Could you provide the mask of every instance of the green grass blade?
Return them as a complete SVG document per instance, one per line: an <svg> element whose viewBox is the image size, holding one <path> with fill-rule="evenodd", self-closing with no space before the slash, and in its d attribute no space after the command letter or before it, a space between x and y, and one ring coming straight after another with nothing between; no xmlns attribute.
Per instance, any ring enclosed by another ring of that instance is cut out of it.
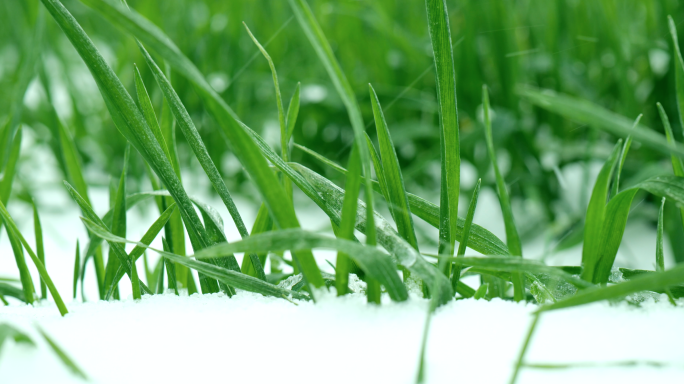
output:
<svg viewBox="0 0 684 384"><path fill-rule="evenodd" d="M250 276L211 264L152 248L142 243L130 241L112 234L106 228L95 222L83 217L81 219L87 227L99 236L110 242L119 243L132 243L147 248L151 249L164 257L174 262L203 273L226 284L237 288L270 296L287 298L290 294L293 298L306 300L307 296L300 293L280 288L274 285ZM233 244L225 243L221 243L211 247L210 249L214 250L232 246L238 242ZM214 258L221 255L213 254L207 257ZM250 241L252 236L242 241ZM234 253L229 251L222 253Z"/></svg>
<svg viewBox="0 0 684 384"><path fill-rule="evenodd" d="M126 215L127 210L126 205L126 181L128 169L128 165L130 156L130 145L126 145L124 156L123 168L115 195L113 207L112 222L111 228L113 233L122 237L126 237L126 226L127 228ZM108 291L118 286L114 281L115 275L120 266L119 260L115 257L110 256L107 262L107 266L105 272L105 290Z"/></svg>
<svg viewBox="0 0 684 384"><path fill-rule="evenodd" d="M76 299L77 295L77 291L78 279L80 275L80 248L79 241L78 238L76 243L75 258L74 266L73 283L73 299Z"/></svg>
<svg viewBox="0 0 684 384"><path fill-rule="evenodd" d="M440 134L441 171L442 179L440 205L442 209L440 213L440 241L448 240L447 246L441 244L440 254L453 254L455 247L457 227L458 205L460 186L460 150L455 71L454 65L451 34L447 6L445 0L426 0L428 23L436 72ZM449 233L443 233L446 229Z"/></svg>
<svg viewBox="0 0 684 384"><path fill-rule="evenodd" d="M170 161L172 158L165 140L154 110L153 105L149 96L138 67L135 64L135 84L138 103L145 119L155 138L160 145L165 154Z"/></svg>
<svg viewBox="0 0 684 384"><path fill-rule="evenodd" d="M55 301L61 315L64 316L68 311L63 301L43 264L33 251L28 243L19 231L16 225L4 206L0 200L0 216L7 227L8 233L13 232L18 238L21 243L28 253L37 269L40 276L46 284L50 293Z"/></svg>
<svg viewBox="0 0 684 384"><path fill-rule="evenodd" d="M606 207L602 227L599 236L599 245L598 260L594 268L593 278L592 282L597 283L606 284L610 275L624 232L631 205L634 197L639 190L635 188L621 192L612 199L610 201Z"/></svg>
<svg viewBox="0 0 684 384"><path fill-rule="evenodd" d="M167 258L163 258L166 267L168 284L168 288L173 290L175 295L178 296L179 294L177 284L175 277L175 263ZM165 252L169 252L169 246L165 238L162 237L163 248ZM231 297L234 293L231 291L229 291L229 297Z"/></svg>
<svg viewBox="0 0 684 384"><path fill-rule="evenodd" d="M489 231L476 224L473 224L471 235L468 240L470 248L483 254L500 255L509 255L510 253L507 246L499 239ZM410 209L413 214L422 219L435 228L439 228L439 207L436 205L420 197L410 193L407 194ZM298 144L294 144L294 146L311 155L317 159L341 173L346 174L347 170L312 150ZM462 238L465 220L459 217L457 221L457 235ZM377 181L373 181L373 186L376 191L384 195L381 184ZM275 164L282 170L287 165ZM268 158L273 158L267 154Z"/></svg>
<svg viewBox="0 0 684 384"><path fill-rule="evenodd" d="M648 147L667 155L672 154L684 158L684 145L678 144L674 146L669 145L665 137L658 133L641 125L634 127L632 121L626 117L616 114L588 101L560 94L547 90L539 90L527 87L523 87L518 90L519 95L530 102L540 107L562 115L567 118L582 124L586 124L594 128L622 137L632 136L634 140Z"/></svg>
<svg viewBox="0 0 684 384"><path fill-rule="evenodd" d="M375 184L379 184L379 189L379 190L388 204L390 201L389 193L386 180L385 179L385 175L381 158L370 138L367 134L366 136L366 140L369 150L374 170L378 180L371 181ZM339 169L343 170L343 174L347 175L349 170L339 167ZM307 153L312 153L314 152L307 149ZM315 154L319 156L321 155ZM378 188L374 188L377 190Z"/></svg>
<svg viewBox="0 0 684 384"><path fill-rule="evenodd" d="M598 301L615 299L623 297L630 294L642 291L658 291L668 287L684 283L684 265L681 264L667 271L644 274L627 281L613 285L602 287L595 287L586 289L579 292L576 295L549 305L542 306L538 311L546 311L583 305Z"/></svg>
<svg viewBox="0 0 684 384"><path fill-rule="evenodd" d="M680 121L680 125L684 130L684 60L682 57L678 40L676 26L671 16L668 15L668 24L670 33L672 38L673 46L675 74L675 80L676 98Z"/></svg>
<svg viewBox="0 0 684 384"><path fill-rule="evenodd" d="M50 13L61 28L90 70L116 126L125 138L132 144L151 166L163 182L174 198L190 232L198 239L201 246L205 246L209 244L203 227L170 163L164 154L159 144L155 139L142 114L118 78L100 54L90 39L66 8L57 0L41 0ZM131 272L129 267L126 272Z"/></svg>
<svg viewBox="0 0 684 384"><path fill-rule="evenodd" d="M513 256L522 257L522 246L515 222L511 206L509 194L505 184L505 181L498 167L497 159L493 141L492 127L491 122L489 97L487 87L483 85L483 101L484 113L485 133L488 153L494 170L501 209L503 214L508 248ZM512 276L514 289L514 300L519 301L524 300L525 290L524 279L522 275L517 273Z"/></svg>
<svg viewBox="0 0 684 384"><path fill-rule="evenodd" d="M38 331L43 337L56 355L67 368L75 375L84 380L88 381L88 377L86 375L78 366L61 348L54 340L50 337L39 327L37 327Z"/></svg>
<svg viewBox="0 0 684 384"><path fill-rule="evenodd" d="M664 109L660 103L656 103L661 120L663 124L664 130L666 134L666 138L670 146L675 146L676 143L670 122L668 117ZM684 177L684 166L682 162L682 159L672 154L671 159L673 168L675 176Z"/></svg>
<svg viewBox="0 0 684 384"><path fill-rule="evenodd" d="M300 105L300 92L301 84L298 82L292 97L291 98L288 106L286 122L287 124L287 142L289 142L294 132L295 125L298 117Z"/></svg>
<svg viewBox="0 0 684 384"><path fill-rule="evenodd" d="M369 88L382 162L382 167L381 171L386 184L389 197L388 204L400 235L418 250L418 245L413 224L413 220L410 209L407 195L401 170L397 156L383 112L376 94L370 84Z"/></svg>
<svg viewBox="0 0 684 384"><path fill-rule="evenodd" d="M263 253L261 254L251 254L243 259L243 263L241 269L242 273L258 278L262 280L266 280L265 273L263 267L266 261L267 253ZM257 216L253 225L251 233L252 235L265 232L271 230L273 224L266 205L262 203L258 211Z"/></svg>
<svg viewBox="0 0 684 384"><path fill-rule="evenodd" d="M45 255L42 226L38 212L35 202L31 199L32 208L33 208L34 231L36 242L36 252L39 260L45 265ZM47 299L47 286L41 278L40 284L41 292L41 299Z"/></svg>
<svg viewBox="0 0 684 384"><path fill-rule="evenodd" d="M660 206L657 225L656 250L656 271L661 272L665 271L664 260L664 244L663 240L664 234L664 210L665 206L666 198L662 198L661 206ZM673 306L677 306L675 299L672 293L669 288L664 288L670 302Z"/></svg>
<svg viewBox="0 0 684 384"><path fill-rule="evenodd" d="M34 302L35 298L34 294L35 290L32 278L25 259L21 242L15 232L8 227L7 233L20 275L20 279L25 301L30 304Z"/></svg>
<svg viewBox="0 0 684 384"><path fill-rule="evenodd" d="M341 214L341 219L337 233L339 238L350 240L354 238L354 233L358 203L358 198L361 182L361 167L360 158L358 154L358 147L354 144L349 160L349 172L346 179L345 192ZM336 289L338 295L344 295L348 293L348 286L349 274L352 268L352 261L345 252L339 251L337 255L335 274Z"/></svg>
<svg viewBox="0 0 684 384"><path fill-rule="evenodd" d="M0 198L3 204L7 205L12 189L17 164L21 150L22 134L23 129L20 126L17 130L13 141L12 141L6 165L5 164L4 174L0 183Z"/></svg>
<svg viewBox="0 0 684 384"><path fill-rule="evenodd" d="M461 257L465 255L466 248L468 244L468 240L473 222L481 185L481 179L478 180L474 188L473 194L471 198L467 214L463 227L462 235L460 241L456 257ZM455 293L458 289L458 286L462 269L459 267L455 267L451 275L451 283Z"/></svg>
<svg viewBox="0 0 684 384"><path fill-rule="evenodd" d="M85 216L102 227L107 228L103 221L98 217L92 209L71 185L65 181L64 184L72 198L80 207ZM122 246L118 243L110 242L110 250L119 260L126 274L131 278L132 274L130 260ZM141 289L146 293L151 294L151 291L141 282ZM104 298L108 300L108 297Z"/></svg>
<svg viewBox="0 0 684 384"><path fill-rule="evenodd" d="M613 171L618 160L621 143L618 143L614 148L610 156L603 166L598 176L593 188L585 219L583 251L582 254L582 265L583 267L582 278L592 282L596 281L595 271L600 259L600 247L606 209L606 202L608 190Z"/></svg>

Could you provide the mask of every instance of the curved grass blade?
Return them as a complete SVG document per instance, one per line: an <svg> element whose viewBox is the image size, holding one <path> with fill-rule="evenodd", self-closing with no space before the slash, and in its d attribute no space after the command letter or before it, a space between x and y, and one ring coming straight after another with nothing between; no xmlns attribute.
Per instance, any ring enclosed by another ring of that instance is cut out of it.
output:
<svg viewBox="0 0 684 384"><path fill-rule="evenodd" d="M510 253L507 246L503 242L490 232L477 224L473 224L471 235L468 240L470 248L483 254L502 255L509 255ZM413 214L422 219L435 228L439 228L439 207L428 201L411 193L407 193L408 200L410 209ZM310 149L295 143L294 146L311 155L332 168L341 173L346 174L347 170ZM459 217L457 223L457 235L462 238L465 220ZM379 193L383 193L381 184L374 180L373 185L374 189ZM263 149L262 149L269 159L273 158ZM282 170L283 165L275 164ZM259 144L261 148L263 144Z"/></svg>
<svg viewBox="0 0 684 384"><path fill-rule="evenodd" d="M104 227L88 219L82 217L81 219L87 227L99 236L110 242L117 243L132 243L152 250L175 263L180 264L203 273L208 276L236 288L245 290L270 296L286 298L291 295L294 299L307 299L308 296L300 293L280 288L274 285L247 275L187 257L177 255L150 247L142 243L130 241L112 234ZM232 245L228 243L221 243L211 247L211 249L216 249L222 247L228 247ZM220 255L213 255L209 257L216 257ZM251 236L245 240L251 240Z"/></svg>
<svg viewBox="0 0 684 384"><path fill-rule="evenodd" d="M471 198L461 237L456 257L464 257L472 224L481 186L481 179L478 180L474 188L473 194ZM458 266L454 268L451 277L451 282L454 292L457 292L462 268Z"/></svg>
<svg viewBox="0 0 684 384"><path fill-rule="evenodd" d="M115 124L124 137L138 150L164 183L174 198L187 225L190 233L199 240L199 245L204 246L209 244L206 233L169 161L165 156L159 144L154 137L142 114L118 78L102 57L90 39L66 8L57 0L41 0L44 5L69 39L89 69L96 82ZM129 267L126 272L131 272Z"/></svg>
<svg viewBox="0 0 684 384"><path fill-rule="evenodd" d="M26 302L30 304L34 302L35 298L34 294L35 290L32 278L25 259L21 242L15 232L8 227L7 232L20 276L21 285Z"/></svg>
<svg viewBox="0 0 684 384"><path fill-rule="evenodd" d="M660 102L656 103L660 118L663 124L664 130L666 134L666 138L670 146L675 146L676 143L670 122L668 117ZM684 166L682 162L682 159L674 155L671 156L673 169L676 176L683 177L684 175Z"/></svg>
<svg viewBox="0 0 684 384"><path fill-rule="evenodd" d="M28 346L35 347L35 344L28 335L7 323L0 323L0 353L5 341L9 338L13 339L15 343L20 344L20 343Z"/></svg>
<svg viewBox="0 0 684 384"><path fill-rule="evenodd" d="M678 144L674 146L669 145L665 137L658 133L641 125L634 127L632 122L625 117L614 113L588 101L556 93L549 90L539 90L528 87L522 87L516 92L523 98L540 107L564 116L579 123L586 124L597 129L602 130L620 137L632 136L634 140L666 155L672 154L681 158L684 157L684 145Z"/></svg>
<svg viewBox="0 0 684 384"><path fill-rule="evenodd" d="M16 235L23 246L25 248L37 269L40 276L46 284L50 293L52 296L62 316L68 313L68 311L63 301L43 264L33 251L28 243L19 231L16 225L4 206L0 200L0 216L7 227L8 233L12 232Z"/></svg>
<svg viewBox="0 0 684 384"><path fill-rule="evenodd" d="M600 260L600 247L602 240L602 231L604 224L606 208L606 201L610 181L618 159L621 143L618 142L607 161L604 164L598 176L593 188L585 219L583 251L582 252L582 265L583 267L582 278L591 282L597 282L595 271Z"/></svg>
<svg viewBox="0 0 684 384"><path fill-rule="evenodd" d="M241 272L265 281L266 277L263 267L266 261L267 253L260 254L251 254L247 257L243 259L243 263L241 267ZM271 218L266 205L262 203L258 211L257 216L253 225L251 233L252 235L269 231L273 225Z"/></svg>
<svg viewBox="0 0 684 384"><path fill-rule="evenodd" d="M485 133L488 153L494 170L499 198L504 221L508 248L513 256L522 257L522 246L513 215L509 196L504 179L498 167L497 159L493 141L490 113L490 107L488 91L486 86L483 86L483 101L484 113ZM514 289L514 301L520 301L524 299L525 291L524 277L521 274L515 273L511 275Z"/></svg>
<svg viewBox="0 0 684 384"><path fill-rule="evenodd" d="M440 217L440 254L452 255L455 249L460 185L460 149L455 70L454 65L452 43L447 6L445 0L426 0L429 33L431 40L436 73L440 135L441 170Z"/></svg>
<svg viewBox="0 0 684 384"><path fill-rule="evenodd" d="M382 168L380 171L386 184L388 195L386 199L400 235L407 241L418 251L418 245L413 224L413 220L409 206L408 199L400 166L384 115L375 91L369 83L369 89L381 156L382 164ZM380 172L376 168L376 174Z"/></svg>
<svg viewBox="0 0 684 384"><path fill-rule="evenodd" d="M555 303L543 306L538 310L539 312L572 307L586 304L598 301L615 299L623 297L630 294L642 291L658 291L671 286L679 285L684 283L684 265L680 264L669 270L661 272L656 272L637 276L630 280L610 286L594 287L582 290L575 295Z"/></svg>
<svg viewBox="0 0 684 384"><path fill-rule="evenodd" d="M294 132L295 125L298 117L300 105L300 91L301 83L298 82L292 97L288 106L286 122L287 124L287 142L289 142Z"/></svg>
<svg viewBox="0 0 684 384"><path fill-rule="evenodd" d="M349 255L367 275L381 282L386 288L391 298L396 301L402 301L407 299L407 292L397 273L392 260L390 256L371 246L361 244L354 241L338 238L333 238L299 229L289 229L263 233L229 244L219 244L196 253L194 257L198 259L217 257L230 253L247 252L281 251L302 249L323 248L342 251Z"/></svg>

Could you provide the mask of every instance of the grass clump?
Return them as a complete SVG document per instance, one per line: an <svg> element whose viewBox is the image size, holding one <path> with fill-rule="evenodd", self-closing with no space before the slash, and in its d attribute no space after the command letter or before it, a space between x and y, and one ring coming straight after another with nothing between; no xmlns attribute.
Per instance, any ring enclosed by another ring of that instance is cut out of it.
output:
<svg viewBox="0 0 684 384"><path fill-rule="evenodd" d="M473 87L469 78L458 76L471 60L459 52L462 40L472 45L473 36L457 34L446 1L425 0L426 23L421 24L423 40L430 45L428 69L435 70L420 124L406 111L393 108L410 89L385 104L388 92L381 79L362 93L347 74L356 73L331 42L333 35L306 0L289 0L287 10L299 25L298 35L308 42L305 57L318 57L315 66L336 91L335 121L344 121L344 143L336 142L337 156L317 132L315 98L307 84L281 75L295 73L279 46L260 43L262 23L243 22L245 32L268 63L268 93L276 99L261 110L226 94L239 88L204 75L214 65L182 48L161 27L124 2L81 0L88 8L79 8L78 19L58 0L41 0L25 60L41 56L43 29L59 27L94 80L103 102L104 128L117 144L110 147L106 136L86 131L74 118L61 117L50 91L51 76L46 63L18 70L14 89L22 99L33 76L45 89L46 102L35 120L21 115L22 103L11 103L1 135L0 215L15 256L19 279L0 283L0 298L10 297L30 304L51 295L61 315L68 311L48 274L39 209L32 196L40 186L26 185L20 175L23 132L45 123L52 137L47 142L65 182L66 192L80 208L89 239L82 254L77 240L73 280L73 298L88 273L95 277L100 300L120 299L119 284L128 275L134 300L169 290L232 295L244 290L288 300L316 300L331 286L339 296L349 293L349 274L356 273L367 283L367 302L380 305L384 294L395 302L406 301L412 291L430 299L422 344L424 353L432 312L441 305L467 298L524 301L539 305L522 348L511 383L526 364L524 357L539 318L546 312L606 300L619 300L641 291L664 292L673 306L684 293L684 273L681 265L665 268L664 242L669 238L677 262L684 262L684 247L675 236L684 229L684 147L681 143L684 111L684 67L673 19L667 18L672 45L674 95L661 91L662 103L654 103L664 133L645 127L655 120L648 113L644 125L620 114L637 109L607 108L563 88L551 89L522 75L519 65L534 48L502 54L498 46L519 46L501 33L491 38L493 59L482 71L496 73ZM647 209L636 212L652 219L657 232L655 271L622 270L625 281L611 279L636 196L645 196ZM95 184L86 170L96 164L84 148L85 137L116 154L101 168L122 170L110 193L111 209L104 215L97 215L88 194ZM586 203L577 211L560 209L561 166L603 162ZM561 267L523 257L523 245L542 229L560 246L582 243L581 264ZM241 239L229 243L222 219L214 208L188 194L181 175L195 161L230 215ZM123 68L107 59L90 38L98 29L85 24L97 14L124 33L116 38L136 44L121 57ZM506 241L474 222L480 191L485 188L497 191ZM294 195L300 192L330 218L332 236L302 229ZM160 214L139 241L127 240L128 210L146 200L153 200ZM6 208L12 197L32 203L36 252L31 247ZM269 137L253 125L252 115L276 115L279 149L272 149ZM257 216L250 232L233 197L250 189ZM323 272L313 253L314 248L337 251L334 276ZM220 159L229 152L243 169L227 176ZM596 129L590 139L575 134L570 121ZM530 201L538 210L520 219L519 201ZM41 288L37 292L24 251L38 270ZM302 282L288 290L277 283L299 274ZM655 170L664 160L672 163L673 175L638 169ZM466 163L477 169L472 187L463 176ZM470 196L466 217L459 217L459 199ZM162 256L156 267L148 266L147 250ZM558 292L548 280L573 287L571 294ZM439 167L432 180L425 183L429 163ZM74 88L68 90L77 105L85 97ZM286 109L282 99L281 88L293 92ZM417 381L424 381L424 359L421 353ZM626 106L642 105L621 90ZM621 71L627 66L627 57L613 57ZM479 276L478 288L462 280L467 276ZM162 250L150 245L162 233ZM440 191L423 197L409 191ZM679 116L673 127L666 110ZM145 269L138 271L136 261L143 256ZM396 44L412 49L409 38ZM64 354L44 335L59 357ZM186 234L193 252L186 256ZM430 72L421 68L417 83ZM404 154L419 151L423 160ZM136 245L129 253L123 246L128 243ZM324 129L337 135L338 126ZM481 255L466 256L468 248ZM666 200L679 207L667 209ZM146 65L134 66L133 57Z"/></svg>

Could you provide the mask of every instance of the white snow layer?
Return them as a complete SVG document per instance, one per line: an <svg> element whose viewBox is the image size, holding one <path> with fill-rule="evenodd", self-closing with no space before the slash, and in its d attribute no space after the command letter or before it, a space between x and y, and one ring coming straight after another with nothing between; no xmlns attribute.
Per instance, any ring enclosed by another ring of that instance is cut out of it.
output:
<svg viewBox="0 0 684 384"><path fill-rule="evenodd" d="M369 306L361 294L339 299L329 297L318 303L300 302L296 305L281 299L267 298L251 293L241 292L232 298L219 294L178 297L170 294L144 297L142 301L70 303L70 314L62 318L51 303L37 306L17 305L0 308L0 319L27 331L39 342L34 325L39 325L58 342L95 383L188 383L192 382L349 383L414 383L427 301L415 298L400 304L388 302L381 307ZM605 363L637 360L664 363L665 367L655 368L650 366L583 368L560 370L523 369L518 383L575 383L579 382L662 383L684 383L684 331L684 311L661 301L636 308L623 304L614 307L604 303L543 314L525 360L531 363ZM489 302L469 299L453 302L439 309L433 317L426 355L427 383L507 383L528 327L534 306L497 300ZM3 384L20 383L81 383L59 361L43 342L32 348L10 342L5 346L0 359L0 380Z"/></svg>

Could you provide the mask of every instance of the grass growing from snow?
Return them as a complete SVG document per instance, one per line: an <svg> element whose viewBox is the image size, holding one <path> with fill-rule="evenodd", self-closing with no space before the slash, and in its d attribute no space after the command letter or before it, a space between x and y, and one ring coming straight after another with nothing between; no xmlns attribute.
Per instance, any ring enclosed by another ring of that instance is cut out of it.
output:
<svg viewBox="0 0 684 384"><path fill-rule="evenodd" d="M663 104L656 104L664 134L621 115L588 100L547 89L515 82L507 68L465 98L476 98L479 111L458 109L460 72L464 63L447 1L425 0L422 23L434 71L432 133L424 134L420 125L397 129L401 122L388 117L400 111L391 108L404 92L388 103L372 84L362 94L347 77L353 70L342 60L317 13L306 0L289 0L283 11L293 15L309 48L305 55L314 57L337 94L348 139L336 158L319 153L319 143L302 135L310 121L306 84L277 76L282 63L272 57L258 24L243 23L246 34L268 64L268 93L275 96L269 112L277 116L278 151L270 146L271 138L250 127L242 100L225 97L214 79L206 77L201 57L186 55L164 31L124 1L85 0L81 3L44 0L33 10L35 22L25 60L32 63L41 53L44 28L57 26L73 48L61 64L79 60L86 66L107 109L105 135L93 135L89 140L106 146L110 136L124 143L107 166L118 170L110 188L110 210L99 216L92 205L92 159L83 165L83 135L77 140L70 120L59 114L49 86L52 80L47 61L17 68L15 100L23 100L30 80L35 77L47 91L44 116L37 120L49 126L49 147L64 178L65 191L80 208L88 242L76 242L72 295L75 299L87 276L96 279L99 300L121 300L120 285L130 283L134 301L166 291L233 296L246 291L295 303L317 302L333 289L339 297L350 293L351 273L362 278L368 305L382 305L383 295L396 302L408 301L412 293L429 300L415 381L425 381L426 352L434 310L464 298L526 302L536 305L510 381L515 383L522 369L545 369L545 365L526 364L525 355L546 312L603 301L634 302L628 296L645 291L665 293L672 306L684 295L684 265L665 268L664 243L668 237L678 261L684 261L677 241L684 219L684 147L681 143L684 114L684 67L673 18L660 20L670 33L669 57L673 57L674 79L663 103L678 116L673 127ZM36 120L22 115L22 102L13 103L0 133L0 216L15 257L18 279L0 280L0 299L30 303L51 298L62 317L69 312L49 274L53 260L44 246L40 210L31 193L41 187L15 183L22 160L22 135ZM584 206L572 219L555 217L554 173L544 169L535 133L523 128L503 139L495 115L511 129L532 111L557 127L572 121L592 128L604 151L593 150L597 140L554 131L552 142L578 145L581 156L564 161L588 164L590 157L603 163ZM531 221L515 203L528 198L545 213L539 227L560 228L559 245L574 231L575 242L582 242L582 260L573 266L552 266L523 254L524 242L534 230L518 224ZM654 209L657 234L653 271L619 268L621 278L615 278L617 256L637 195ZM403 157L407 134L431 142L423 157L438 160L437 193L422 198L409 190L426 191ZM129 71L100 51L82 22L98 17L134 43L123 57L132 66L131 56L143 59ZM232 219L241 239L228 242L222 218L213 207L189 194L181 172L200 169ZM500 203L505 239L474 223L480 190L486 187L495 189ZM131 208L146 200L153 200L159 215L141 239L131 239L126 231ZM307 218L296 208L295 188L329 218L332 235L301 228ZM28 243L6 206L13 200L29 202L33 212L35 247ZM257 217L250 232L233 197L250 190ZM216 158L225 151L240 162L242 184L227 176ZM462 158L475 163L479 155L477 183L464 189ZM72 371L85 378L81 370L44 331L38 330L47 343ZM334 274L326 273L314 256L314 250L335 250ZM32 345L31 338L8 324L0 324L0 346L6 337ZM500 148L515 157L513 170L503 168ZM75 87L67 88L69 98L77 101L84 97ZM459 199L469 199L465 217L459 217ZM672 172L652 171L665 161L671 162ZM148 252L161 255L156 265L148 266ZM129 183L152 186L130 194ZM213 130L195 123L199 112ZM524 179L513 189L512 173ZM32 279L31 268L38 270L39 282ZM280 89L291 98L286 108ZM482 114L479 124L466 116ZM340 158L347 159L346 169L338 164ZM151 245L160 236L162 248ZM186 255L186 237L193 253Z"/></svg>

